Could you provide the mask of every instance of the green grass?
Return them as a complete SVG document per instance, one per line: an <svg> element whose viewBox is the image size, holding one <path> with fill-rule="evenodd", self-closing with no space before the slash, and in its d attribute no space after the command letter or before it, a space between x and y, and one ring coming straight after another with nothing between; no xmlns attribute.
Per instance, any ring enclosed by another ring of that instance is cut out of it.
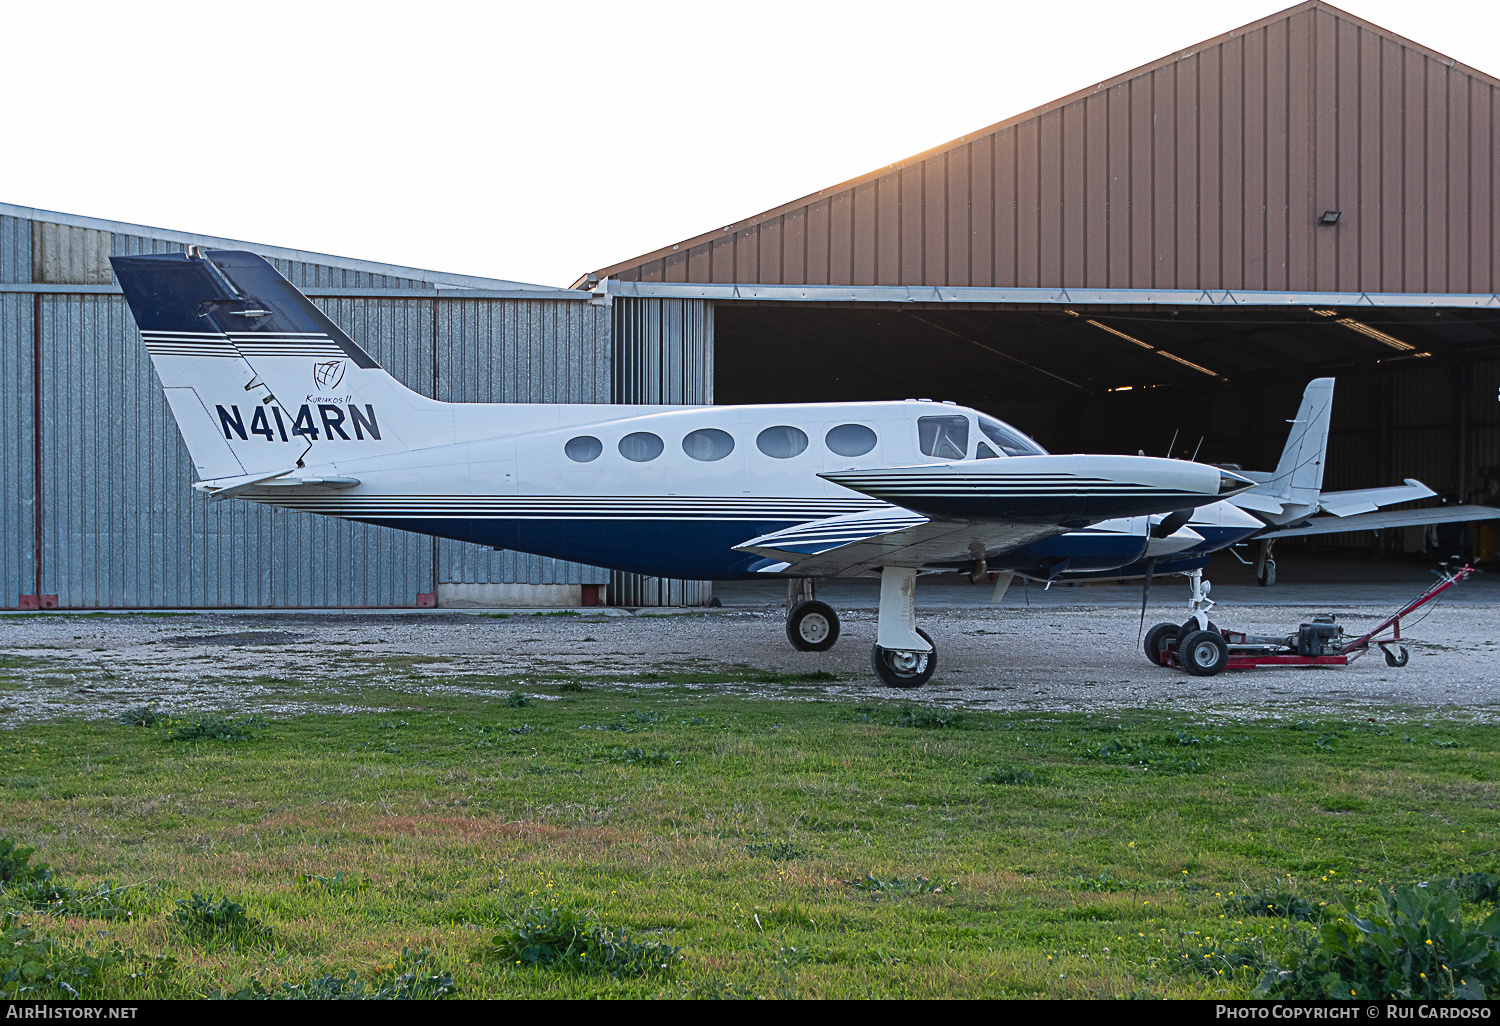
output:
<svg viewBox="0 0 1500 1026"><path fill-rule="evenodd" d="M563 996L1248 996L1259 978L1227 957L1195 972L1191 959L1251 943L1283 951L1302 923L1236 912L1245 893L1291 892L1316 909L1337 903L1334 890L1370 901L1376 881L1412 882L1496 868L1499 790L1493 728L1414 714L1389 721L1206 722L1179 715L951 714L930 707L716 697L672 687L632 694L594 686L514 708L478 696L367 692L385 711L271 720L242 741L170 739L188 717L141 727L101 721L29 725L0 734L0 824L70 887L116 886L133 914L109 920L9 906L0 926L29 928L54 946L16 935L37 960L119 955L71 978L85 998L322 992L355 974L375 992L445 993L420 981L450 977L462 997ZM551 932L623 953L679 951L667 969L583 971L586 958L514 959L520 934L578 922ZM228 901L257 925L255 936L230 942L180 923L179 908Z"/></svg>

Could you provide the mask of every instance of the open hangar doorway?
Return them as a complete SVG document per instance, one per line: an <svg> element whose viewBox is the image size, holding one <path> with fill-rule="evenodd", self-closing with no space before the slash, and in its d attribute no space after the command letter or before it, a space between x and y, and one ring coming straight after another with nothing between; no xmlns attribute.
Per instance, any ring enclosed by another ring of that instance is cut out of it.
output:
<svg viewBox="0 0 1500 1026"><path fill-rule="evenodd" d="M1415 477L1438 494L1420 505L1462 501L1500 506L1500 309L1424 307L1057 305L823 303L720 300L714 310L714 398L720 404L923 398L949 400L993 414L1031 434L1049 451L1169 455L1260 470L1274 469L1305 385L1316 376L1337 378L1324 490L1376 487ZM1492 563L1497 557L1494 527L1470 525L1440 530L1440 539L1416 529L1340 534L1282 543L1306 549L1401 558L1429 558L1440 546L1462 547L1463 555Z"/></svg>

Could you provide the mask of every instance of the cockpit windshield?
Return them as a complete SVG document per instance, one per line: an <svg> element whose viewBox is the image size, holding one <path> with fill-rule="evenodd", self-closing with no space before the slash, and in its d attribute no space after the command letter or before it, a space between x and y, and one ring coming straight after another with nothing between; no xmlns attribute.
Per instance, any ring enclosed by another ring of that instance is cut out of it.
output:
<svg viewBox="0 0 1500 1026"><path fill-rule="evenodd" d="M1005 424L988 417L980 416L978 420L980 429L984 436L997 447L1004 456L1047 455L1046 451L1031 439Z"/></svg>
<svg viewBox="0 0 1500 1026"><path fill-rule="evenodd" d="M963 460L968 452L969 420L963 416L933 416L918 418L919 443L921 452L926 455L946 460Z"/></svg>

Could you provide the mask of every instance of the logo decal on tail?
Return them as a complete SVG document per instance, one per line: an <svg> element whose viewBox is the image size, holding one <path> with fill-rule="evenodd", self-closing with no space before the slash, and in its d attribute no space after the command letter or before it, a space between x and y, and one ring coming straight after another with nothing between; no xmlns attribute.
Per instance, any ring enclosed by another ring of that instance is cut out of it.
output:
<svg viewBox="0 0 1500 1026"><path fill-rule="evenodd" d="M345 373L345 360L332 360L315 364L313 370L313 376L316 389L324 391L331 391L339 385Z"/></svg>

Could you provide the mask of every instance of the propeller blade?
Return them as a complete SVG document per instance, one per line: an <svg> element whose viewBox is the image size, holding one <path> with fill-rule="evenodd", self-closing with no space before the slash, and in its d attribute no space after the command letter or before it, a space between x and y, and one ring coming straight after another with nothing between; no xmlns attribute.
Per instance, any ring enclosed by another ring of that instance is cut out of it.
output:
<svg viewBox="0 0 1500 1026"><path fill-rule="evenodd" d="M1189 509L1175 512L1167 516L1158 524L1152 527L1150 533L1152 538L1162 539L1167 538L1186 525L1191 519L1194 510Z"/></svg>
<svg viewBox="0 0 1500 1026"><path fill-rule="evenodd" d="M1138 645L1141 641L1144 633L1144 622L1146 614L1148 598L1154 572L1154 566L1156 559L1147 559L1143 587L1140 623L1138 634Z"/></svg>

